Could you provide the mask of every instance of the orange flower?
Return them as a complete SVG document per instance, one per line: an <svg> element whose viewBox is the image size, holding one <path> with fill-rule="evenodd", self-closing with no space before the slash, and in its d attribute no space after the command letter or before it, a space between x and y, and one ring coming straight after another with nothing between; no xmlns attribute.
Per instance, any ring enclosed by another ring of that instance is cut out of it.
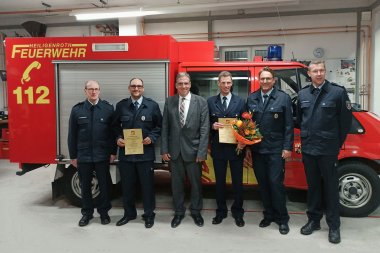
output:
<svg viewBox="0 0 380 253"><path fill-rule="evenodd" d="M243 143L247 145L251 145L260 142L262 138L262 136L255 122L253 122L252 117L252 113L250 112L244 112L241 119L237 119L232 122L232 124L233 132L237 141ZM242 151L241 150L237 150L238 154Z"/></svg>
<svg viewBox="0 0 380 253"><path fill-rule="evenodd" d="M242 118L244 119L248 119L246 120L252 119L252 114L249 112L244 112L243 114L242 112Z"/></svg>

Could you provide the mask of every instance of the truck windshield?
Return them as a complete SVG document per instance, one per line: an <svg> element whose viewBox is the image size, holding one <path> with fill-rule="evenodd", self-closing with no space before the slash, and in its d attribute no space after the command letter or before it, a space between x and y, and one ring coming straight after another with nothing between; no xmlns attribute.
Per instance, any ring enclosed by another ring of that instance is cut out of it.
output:
<svg viewBox="0 0 380 253"><path fill-rule="evenodd" d="M308 84L310 80L307 74L307 70L303 68L290 68L288 69L275 69L276 83L275 85L280 89L284 91L290 96L292 100L296 100L298 91Z"/></svg>
<svg viewBox="0 0 380 253"><path fill-rule="evenodd" d="M191 92L206 98L206 99L219 93L218 84L217 86L218 76L221 71L208 71L206 72L189 72L191 79ZM249 71L229 71L232 75L233 79L233 85L232 90L234 94L246 99L249 93L249 78L250 74Z"/></svg>

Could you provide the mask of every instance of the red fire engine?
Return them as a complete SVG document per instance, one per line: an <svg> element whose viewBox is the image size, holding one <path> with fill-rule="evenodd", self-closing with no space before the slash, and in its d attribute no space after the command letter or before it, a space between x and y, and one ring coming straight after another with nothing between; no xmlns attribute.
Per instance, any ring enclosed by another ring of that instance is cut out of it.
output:
<svg viewBox="0 0 380 253"><path fill-rule="evenodd" d="M91 79L98 80L102 89L101 97L114 104L118 101L128 96L128 80L135 76L142 77L145 85L145 95L158 102L162 111L165 98L175 93L174 79L177 71L186 71L190 74L192 82L192 92L206 98L217 93L217 76L220 71L228 69L234 76L234 93L244 98L251 92L259 88L257 77L259 70L265 66L269 66L275 70L277 78L276 85L290 95L294 104L297 99L297 91L307 84L308 78L305 66L296 62L273 61L233 62L214 62L214 42L178 42L169 36L122 36L116 37L19 38L6 38L6 56L10 141L10 160L20 164L18 175L49 164L56 164L55 180L52 184L54 197L62 193L74 204L79 204L81 195L79 180L76 170L69 163L67 143L68 119L72 106L85 98L83 94L84 81ZM377 127L380 122L380 118L370 112L355 110L351 131L339 155L339 169L341 214L347 216L366 216L378 207L380 200L380 131ZM295 148L291 159L287 161L285 183L288 188L307 189L306 179L299 149L299 130L295 129ZM215 182L211 158L204 163L202 180L206 184ZM244 184L249 185L256 184L248 153L244 170ZM156 168L168 168L161 160L158 143L157 151ZM118 183L117 167L111 166L112 182ZM95 175L92 186L94 199L99 194Z"/></svg>

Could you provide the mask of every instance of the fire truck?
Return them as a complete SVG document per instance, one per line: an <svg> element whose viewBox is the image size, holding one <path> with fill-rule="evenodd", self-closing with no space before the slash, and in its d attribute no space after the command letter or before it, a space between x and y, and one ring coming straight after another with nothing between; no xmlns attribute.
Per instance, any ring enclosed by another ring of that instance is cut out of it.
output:
<svg viewBox="0 0 380 253"><path fill-rule="evenodd" d="M157 101L162 111L164 103L167 97L175 94L175 74L184 71L190 73L192 84L191 92L207 98L217 93L217 75L225 69L233 74L233 92L244 98L259 88L258 72L267 65L276 71L276 86L289 94L295 106L297 99L297 92L309 82L306 68L302 63L285 61L265 61L258 59L248 62L214 62L214 43L209 41L180 42L167 35L150 36L30 38L6 38L6 57L9 123L9 161L20 164L19 175L40 167L55 167L55 177L52 183L53 198L63 194L75 205L80 205L81 196L80 183L77 171L71 164L67 146L68 120L72 106L84 99L84 83L88 80L98 80L101 86L101 97L113 104L129 96L128 83L133 76L144 79L145 95ZM341 215L354 217L367 216L380 205L380 132L379 128L380 118L371 112L354 109L354 115L350 132L339 154L339 187ZM307 190L307 185L299 148L300 144L299 129L295 128L294 151L291 158L286 161L285 183L288 188ZM256 185L249 151L244 166L244 185ZM213 184L215 180L211 157L203 165L202 180L204 184ZM161 161L159 143L156 148L155 169L169 169L167 164ZM119 182L117 163L111 166L111 180L115 184ZM97 198L99 194L96 175L93 177L93 198Z"/></svg>

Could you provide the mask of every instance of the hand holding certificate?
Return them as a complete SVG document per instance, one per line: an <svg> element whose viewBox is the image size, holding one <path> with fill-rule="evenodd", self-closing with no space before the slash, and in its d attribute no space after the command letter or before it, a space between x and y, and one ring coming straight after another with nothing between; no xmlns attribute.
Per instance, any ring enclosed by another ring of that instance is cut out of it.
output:
<svg viewBox="0 0 380 253"><path fill-rule="evenodd" d="M232 126L231 127L233 120L234 122L235 118L218 118L218 122L224 125L224 127L223 128L219 128L219 142L222 143L236 144L237 142L235 137L233 133Z"/></svg>
<svg viewBox="0 0 380 253"><path fill-rule="evenodd" d="M123 131L125 143L125 155L144 154L143 142L142 129L124 129Z"/></svg>

